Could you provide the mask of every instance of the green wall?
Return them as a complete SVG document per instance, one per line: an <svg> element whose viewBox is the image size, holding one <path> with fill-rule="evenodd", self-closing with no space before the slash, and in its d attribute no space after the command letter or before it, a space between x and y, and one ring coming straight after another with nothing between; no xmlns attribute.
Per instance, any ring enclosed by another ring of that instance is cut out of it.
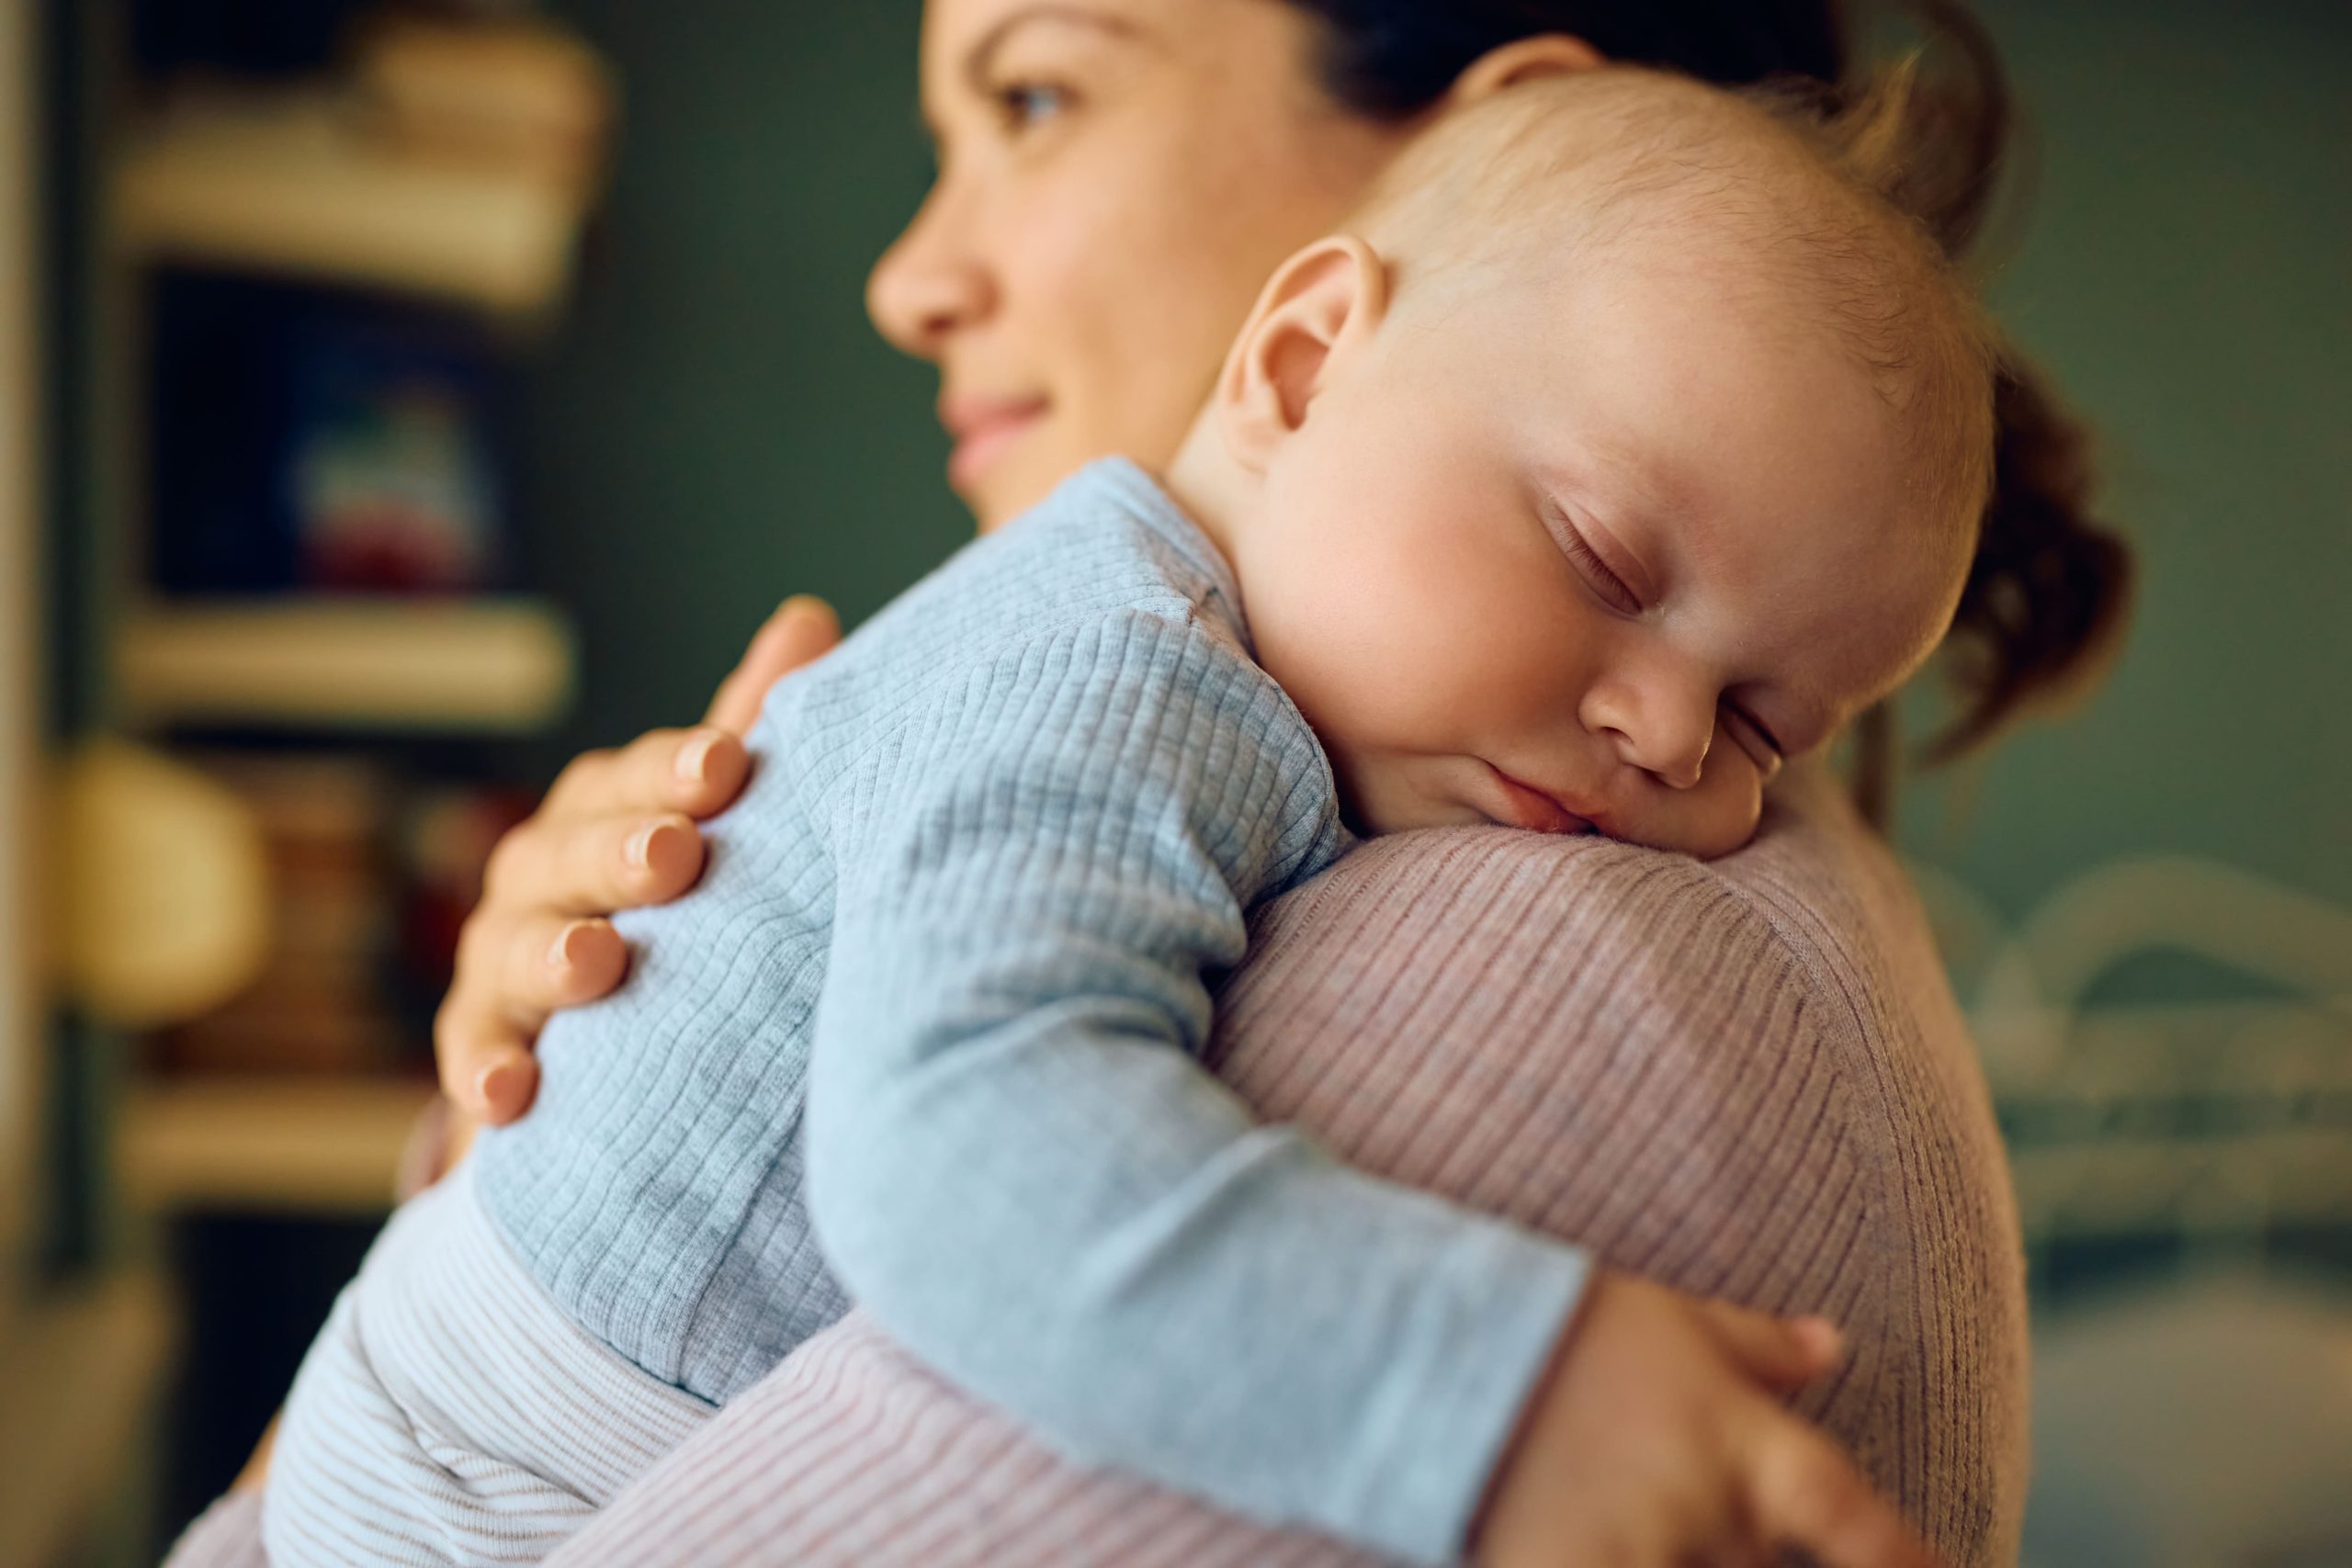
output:
<svg viewBox="0 0 2352 1568"><path fill-rule="evenodd" d="M1995 0L1984 8L2006 46L2043 146L2033 222L1995 288L2000 311L2105 434L2111 507L2144 550L2145 587L2134 636L2110 684L2066 722L2025 728L1996 755L1906 797L1902 840L2016 914L2084 869L2158 849L2211 855L2352 905L2352 736L2338 687L2352 666L2352 12L2333 1ZM955 547L967 525L940 477L944 447L929 417L933 377L876 341L861 313L864 269L915 205L928 169L914 115L915 4L699 0L692 7L579 0L561 7L616 59L628 96L616 182L571 321L534 371L521 493L542 576L582 617L586 701L564 739L576 746L692 717L766 607L792 589L825 592L854 620Z"/></svg>
<svg viewBox="0 0 2352 1568"><path fill-rule="evenodd" d="M788 592L822 592L854 623L968 536L970 523L942 478L946 447L930 414L935 376L881 344L864 317L863 284L869 264L911 213L930 176L913 78L919 11L911 0L698 0L667 6L633 0L573 0L556 6L616 62L625 97L611 196L583 254L583 286L556 339L531 367L518 491L534 579L574 608L583 629L582 703L564 739L574 749L695 718L763 615Z"/></svg>
<svg viewBox="0 0 2352 1568"><path fill-rule="evenodd" d="M2085 868L2122 854L2171 850L2222 859L2343 904L2352 904L2352 736L2344 685L2352 670L2352 10L2336 0L2268 0L2252 6L2202 0L1994 0L1980 6L2007 49L2042 149L2030 228L1993 294L2003 317L2103 432L2111 506L2143 551L2143 591L2132 637L2109 686L2068 722L2022 730L1993 758L1911 803L1904 839L1916 853L1951 867L2012 913Z"/></svg>

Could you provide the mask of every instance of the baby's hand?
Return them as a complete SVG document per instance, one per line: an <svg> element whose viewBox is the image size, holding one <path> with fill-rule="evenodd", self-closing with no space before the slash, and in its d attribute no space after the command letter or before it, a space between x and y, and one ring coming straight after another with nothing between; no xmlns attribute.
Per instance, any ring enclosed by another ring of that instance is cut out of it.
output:
<svg viewBox="0 0 2352 1568"><path fill-rule="evenodd" d="M1770 1563L1779 1549L1804 1548L1829 1568L1930 1568L1935 1560L1890 1504L1875 1493L1837 1445L1782 1406L1777 1398L1832 1369L1842 1351L1837 1331L1821 1318L1787 1320L1685 1295L1621 1273L1603 1272L1593 1282L1498 1472L1473 1549L1484 1568Z"/></svg>

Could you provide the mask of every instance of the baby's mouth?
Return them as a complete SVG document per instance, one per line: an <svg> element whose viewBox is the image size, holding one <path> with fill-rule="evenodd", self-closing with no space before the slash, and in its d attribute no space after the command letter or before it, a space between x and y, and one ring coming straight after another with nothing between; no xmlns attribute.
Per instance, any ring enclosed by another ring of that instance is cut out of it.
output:
<svg viewBox="0 0 2352 1568"><path fill-rule="evenodd" d="M1572 809L1556 796L1487 762L1488 771L1499 785L1505 808L1498 819L1525 830L1551 834L1593 834L1601 830L1594 818Z"/></svg>

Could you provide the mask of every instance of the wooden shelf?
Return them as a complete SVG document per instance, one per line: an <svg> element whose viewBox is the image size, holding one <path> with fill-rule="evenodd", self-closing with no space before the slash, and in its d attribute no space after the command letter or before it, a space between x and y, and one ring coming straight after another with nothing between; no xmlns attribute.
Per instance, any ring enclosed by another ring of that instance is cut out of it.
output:
<svg viewBox="0 0 2352 1568"><path fill-rule="evenodd" d="M126 615L115 643L117 689L132 716L144 720L401 730L528 732L559 718L572 694L573 661L570 626L554 607L531 600L400 601L294 598L200 602L156 601Z"/></svg>
<svg viewBox="0 0 2352 1568"><path fill-rule="evenodd" d="M153 1213L195 1207L284 1213L364 1214L390 1210L398 1161L418 1115L435 1094L431 1083L416 1080L191 1078L149 1080L129 1090L117 1130L117 1169L126 1201Z"/></svg>
<svg viewBox="0 0 2352 1568"><path fill-rule="evenodd" d="M541 176L448 164L401 153L369 139L349 112L330 96L293 96L185 109L135 135L115 174L113 197L116 231L132 256L189 261L448 299L496 312L537 313L556 302L569 287L574 243L583 212L579 193Z"/></svg>

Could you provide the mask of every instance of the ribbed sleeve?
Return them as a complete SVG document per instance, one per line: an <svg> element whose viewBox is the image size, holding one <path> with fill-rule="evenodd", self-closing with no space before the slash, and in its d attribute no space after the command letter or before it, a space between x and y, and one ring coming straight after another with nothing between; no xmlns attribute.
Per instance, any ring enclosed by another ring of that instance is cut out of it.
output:
<svg viewBox="0 0 2352 1568"><path fill-rule="evenodd" d="M1240 960L1246 905L1299 866L1329 859L1331 792L1302 766L1303 727L1277 688L1203 628L1140 613L1093 618L1015 648L878 750L845 811L867 830L845 849L830 976L818 1013L808 1181L821 1242L851 1294L922 1357L1075 1458L1138 1471L1274 1521L1305 1521L1408 1557L1442 1561L1457 1548L1492 1463L1581 1286L1581 1257L1554 1241L1346 1169L1293 1128L1261 1124L1197 1064L1211 1016L1203 974Z"/></svg>

